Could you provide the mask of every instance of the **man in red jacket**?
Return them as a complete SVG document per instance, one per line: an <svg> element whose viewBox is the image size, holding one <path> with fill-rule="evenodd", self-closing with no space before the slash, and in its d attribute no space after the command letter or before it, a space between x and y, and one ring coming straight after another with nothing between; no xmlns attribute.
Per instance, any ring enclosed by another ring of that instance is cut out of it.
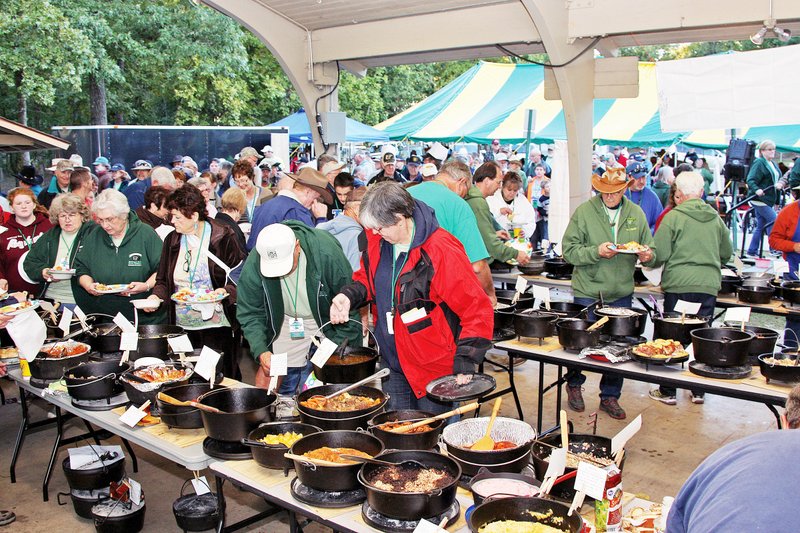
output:
<svg viewBox="0 0 800 533"><path fill-rule="evenodd" d="M389 410L415 409L441 413L451 409L451 404L435 402L426 396L426 385L434 379L454 373L473 372L475 363L480 363L491 344L493 320L493 309L475 274L462 246L453 236L439 227L431 207L415 200L399 183L388 181L373 186L362 201L359 218L368 235L368 249L362 256L361 267L354 275L354 283L343 287L332 303L330 314L332 323L344 323L349 317L349 310L370 303L374 306L376 321L375 334L384 365L390 369L390 377L382 388L390 395Z"/></svg>

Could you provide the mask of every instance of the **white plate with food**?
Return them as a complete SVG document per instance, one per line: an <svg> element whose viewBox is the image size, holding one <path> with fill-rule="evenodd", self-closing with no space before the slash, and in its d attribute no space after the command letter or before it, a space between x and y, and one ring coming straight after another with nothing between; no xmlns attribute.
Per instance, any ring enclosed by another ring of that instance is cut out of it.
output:
<svg viewBox="0 0 800 533"><path fill-rule="evenodd" d="M184 288L178 291L171 296L171 298L174 302L184 304L204 304L215 303L224 300L229 295L226 293L217 293L213 291L201 289L197 290L193 290Z"/></svg>
<svg viewBox="0 0 800 533"><path fill-rule="evenodd" d="M0 314L4 314L12 316L16 316L21 314L35 310L39 307L39 300L29 300L31 301L26 301L0 307Z"/></svg>
<svg viewBox="0 0 800 533"><path fill-rule="evenodd" d="M96 283L94 288L97 293L104 294L117 294L125 291L130 288L130 284L110 284Z"/></svg>
<svg viewBox="0 0 800 533"><path fill-rule="evenodd" d="M66 280L71 278L76 274L76 269L72 269L61 267L55 267L51 268L49 273L51 277L55 280Z"/></svg>
<svg viewBox="0 0 800 533"><path fill-rule="evenodd" d="M608 248L617 252L617 253L630 254L637 254L649 250L649 247L640 244L634 241L622 244L610 245L609 244Z"/></svg>

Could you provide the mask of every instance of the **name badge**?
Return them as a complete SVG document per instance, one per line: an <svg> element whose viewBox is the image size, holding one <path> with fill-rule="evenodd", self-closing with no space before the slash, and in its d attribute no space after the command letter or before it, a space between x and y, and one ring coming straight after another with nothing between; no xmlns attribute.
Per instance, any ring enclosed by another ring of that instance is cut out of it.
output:
<svg viewBox="0 0 800 533"><path fill-rule="evenodd" d="M303 320L299 318L295 318L290 321L289 325L290 339L295 340L304 339L304 327Z"/></svg>
<svg viewBox="0 0 800 533"><path fill-rule="evenodd" d="M394 333L393 320L394 316L392 311L387 311L386 314L387 330L390 335L394 335Z"/></svg>

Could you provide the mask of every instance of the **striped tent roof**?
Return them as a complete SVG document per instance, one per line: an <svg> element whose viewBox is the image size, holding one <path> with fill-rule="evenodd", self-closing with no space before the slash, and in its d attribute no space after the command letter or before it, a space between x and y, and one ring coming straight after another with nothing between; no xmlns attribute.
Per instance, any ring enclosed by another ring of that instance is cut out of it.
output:
<svg viewBox="0 0 800 533"><path fill-rule="evenodd" d="M534 142L552 142L556 139L566 139L566 129L561 101L544 100L544 67L532 64L507 64L480 62L439 91L401 113L375 126L395 140L407 139L420 141L465 142L489 143L496 138L509 143L525 141L523 126L526 109L536 110ZM655 63L639 63L639 97L624 99L599 99L594 101L594 137L598 143L643 146L660 146L673 144L681 137L681 133L663 133L660 129L655 69Z"/></svg>

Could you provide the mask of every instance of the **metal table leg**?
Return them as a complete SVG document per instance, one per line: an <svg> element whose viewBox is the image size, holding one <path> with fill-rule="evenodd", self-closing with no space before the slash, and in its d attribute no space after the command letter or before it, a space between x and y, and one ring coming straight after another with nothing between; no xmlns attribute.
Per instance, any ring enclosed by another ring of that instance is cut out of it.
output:
<svg viewBox="0 0 800 533"><path fill-rule="evenodd" d="M560 421L560 413L562 401L562 387L561 385L564 381L563 368L560 364L558 367L558 378L556 392L556 415L555 419Z"/></svg>
<svg viewBox="0 0 800 533"><path fill-rule="evenodd" d="M225 516L226 504L224 495L223 491L224 479L218 476L215 476L216 487L217 491L217 497L219 513L219 521L216 528L216 533L220 533L224 530Z"/></svg>
<svg viewBox="0 0 800 533"><path fill-rule="evenodd" d="M781 427L781 418L779 413L777 410L774 405L768 404L764 404L772 413L775 417L777 421L778 430L779 429L787 429Z"/></svg>
<svg viewBox="0 0 800 533"><path fill-rule="evenodd" d="M120 438L130 457L132 462L133 472L138 474L138 461L136 456L130 444L127 439Z"/></svg>
<svg viewBox="0 0 800 533"><path fill-rule="evenodd" d="M540 362L539 365L538 398L537 413L537 434L542 432L542 428L543 404L544 394L544 364Z"/></svg>
<svg viewBox="0 0 800 533"><path fill-rule="evenodd" d="M50 458L45 474L42 487L43 495L43 501L47 502L49 499L49 494L48 487L57 456L63 434L63 419L60 407L56 406L55 409L57 431Z"/></svg>
<svg viewBox="0 0 800 533"><path fill-rule="evenodd" d="M509 372L508 370L509 383L512 394L518 413L520 422L524 420L524 416L520 400L515 383L513 357L509 353Z"/></svg>
<svg viewBox="0 0 800 533"><path fill-rule="evenodd" d="M22 413L22 419L18 430L10 466L10 475L11 483L16 483L16 478L15 469L17 460L29 426L29 416L26 393L24 389L18 386L20 402Z"/></svg>

